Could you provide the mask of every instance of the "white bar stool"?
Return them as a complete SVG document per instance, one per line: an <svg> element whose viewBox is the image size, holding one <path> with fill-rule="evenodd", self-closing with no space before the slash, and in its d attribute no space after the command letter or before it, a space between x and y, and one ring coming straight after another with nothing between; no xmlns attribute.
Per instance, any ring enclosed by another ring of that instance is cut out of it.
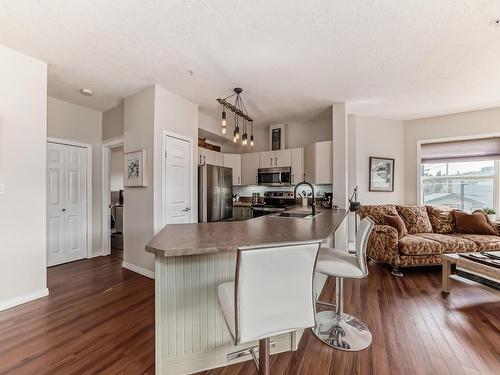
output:
<svg viewBox="0 0 500 375"><path fill-rule="evenodd" d="M248 354L252 355L260 374L269 375L270 361L269 357L270 337L314 326L315 309L313 293L313 281L315 264L321 242L312 242L296 243L277 246L247 247L239 248L237 253L236 272L235 281L218 285L218 297L226 323L236 345L259 340L258 352L259 356L258 362L255 353L257 346L227 355L228 360Z"/></svg>
<svg viewBox="0 0 500 375"><path fill-rule="evenodd" d="M356 318L343 312L343 278L365 278L368 274L368 269L366 261L366 252L368 240L374 225L373 221L368 218L364 218L360 223L358 233L356 237L356 255L350 254L343 250L322 247L319 252L316 268L316 272L336 277L336 300L335 311L331 310L323 311L316 314L316 324L313 330L314 334L321 340L328 345L335 348L348 351L359 351L365 349L371 344L372 336L367 326ZM329 304L318 301L318 303L325 305Z"/></svg>

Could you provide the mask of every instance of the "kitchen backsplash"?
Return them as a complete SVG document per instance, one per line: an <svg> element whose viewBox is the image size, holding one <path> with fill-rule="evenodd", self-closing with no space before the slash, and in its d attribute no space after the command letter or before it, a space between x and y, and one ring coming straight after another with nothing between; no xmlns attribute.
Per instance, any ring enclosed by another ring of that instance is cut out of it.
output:
<svg viewBox="0 0 500 375"><path fill-rule="evenodd" d="M247 197L252 196L253 193L260 193L262 196L264 192L269 191L293 191L295 186L281 187L252 186L233 186L233 195L236 194L241 197ZM316 197L320 197L324 195L324 193L331 192L334 190L331 184L321 184L319 185L314 185ZM298 192L307 191L305 192L310 192L310 188L306 185L304 185L299 187Z"/></svg>

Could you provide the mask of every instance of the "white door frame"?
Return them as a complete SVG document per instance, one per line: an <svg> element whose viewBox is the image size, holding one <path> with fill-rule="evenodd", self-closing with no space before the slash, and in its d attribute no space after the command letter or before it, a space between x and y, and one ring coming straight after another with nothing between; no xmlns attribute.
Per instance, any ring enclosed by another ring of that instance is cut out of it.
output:
<svg viewBox="0 0 500 375"><path fill-rule="evenodd" d="M194 166L193 162L195 159L193 155L193 139L188 137L163 130L162 132L161 175L161 225L163 228L166 224L166 203L165 197L167 193L166 188L166 175L165 171L166 167L165 159L166 153L166 137L176 138L189 143L190 157L190 190L189 194L191 207L193 207L193 202L194 196L193 192L194 176ZM190 221L191 223L195 222L194 210L191 208L190 215Z"/></svg>
<svg viewBox="0 0 500 375"><path fill-rule="evenodd" d="M110 157L111 149L120 146L124 146L124 139L121 137L107 141L102 144L102 188L101 192L102 196L102 214L101 221L102 225L101 230L102 237L101 238L102 256L111 255L111 250L110 207L109 209L110 201Z"/></svg>
<svg viewBox="0 0 500 375"><path fill-rule="evenodd" d="M46 137L46 143L53 143L70 146L80 147L86 149L86 164L87 162L86 171L87 169L86 176L86 221L87 230L86 239L86 257L89 258L93 257L92 252L92 144L83 143L56 138L50 137Z"/></svg>

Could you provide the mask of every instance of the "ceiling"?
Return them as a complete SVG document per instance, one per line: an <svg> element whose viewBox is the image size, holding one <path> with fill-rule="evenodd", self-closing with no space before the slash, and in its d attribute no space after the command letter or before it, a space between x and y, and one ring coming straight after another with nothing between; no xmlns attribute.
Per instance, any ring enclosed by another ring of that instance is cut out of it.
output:
<svg viewBox="0 0 500 375"><path fill-rule="evenodd" d="M309 1L289 0L217 0L203 1L181 0L120 0L110 1L94 0L78 1L0 0L0 43L49 63L49 95L78 104L104 111L116 105L120 99L149 85L156 83L199 104L201 109L214 115L218 112L215 98L229 95L235 86L242 86L247 107L257 123L306 120L317 115L334 101L346 101L350 113L394 119L407 119L500 106L500 29L491 23L500 13L500 0L378 0L316 0L313 7ZM96 92L94 97L84 97L77 92L83 86Z"/></svg>

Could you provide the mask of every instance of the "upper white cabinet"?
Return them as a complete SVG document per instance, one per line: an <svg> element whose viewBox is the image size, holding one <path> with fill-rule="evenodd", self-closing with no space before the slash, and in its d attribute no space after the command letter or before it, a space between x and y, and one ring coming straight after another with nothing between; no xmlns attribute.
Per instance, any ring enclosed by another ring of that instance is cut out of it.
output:
<svg viewBox="0 0 500 375"><path fill-rule="evenodd" d="M274 166L274 151L269 151L265 152L260 152L259 155L259 167L262 168L270 168Z"/></svg>
<svg viewBox="0 0 500 375"><path fill-rule="evenodd" d="M240 154L223 154L223 163L224 167L232 168L232 177L233 185L240 185L242 184L241 180L242 162L242 155Z"/></svg>
<svg viewBox="0 0 500 375"><path fill-rule="evenodd" d="M333 174L332 158L333 156L332 141L326 141L322 142L318 142L307 146L304 150L304 168L306 181L316 184L324 184L333 183L332 173Z"/></svg>
<svg viewBox="0 0 500 375"><path fill-rule="evenodd" d="M199 147L198 150L198 164L209 164L219 166L223 166L224 164L224 158L223 153L214 151Z"/></svg>
<svg viewBox="0 0 500 375"><path fill-rule="evenodd" d="M294 185L304 180L304 148L295 148L290 150L291 152L291 184Z"/></svg>
<svg viewBox="0 0 500 375"><path fill-rule="evenodd" d="M286 150L282 150L274 151L275 155L274 156L275 163L274 167L287 167L291 166L291 150L289 149L284 149Z"/></svg>
<svg viewBox="0 0 500 375"><path fill-rule="evenodd" d="M269 151L265 152L261 152L259 155L260 160L259 165L260 163L260 168L285 167L291 167L291 149L284 149L286 150Z"/></svg>
<svg viewBox="0 0 500 375"><path fill-rule="evenodd" d="M241 185L256 185L258 181L258 169L260 166L260 153L256 152L257 153L246 153L241 155Z"/></svg>

